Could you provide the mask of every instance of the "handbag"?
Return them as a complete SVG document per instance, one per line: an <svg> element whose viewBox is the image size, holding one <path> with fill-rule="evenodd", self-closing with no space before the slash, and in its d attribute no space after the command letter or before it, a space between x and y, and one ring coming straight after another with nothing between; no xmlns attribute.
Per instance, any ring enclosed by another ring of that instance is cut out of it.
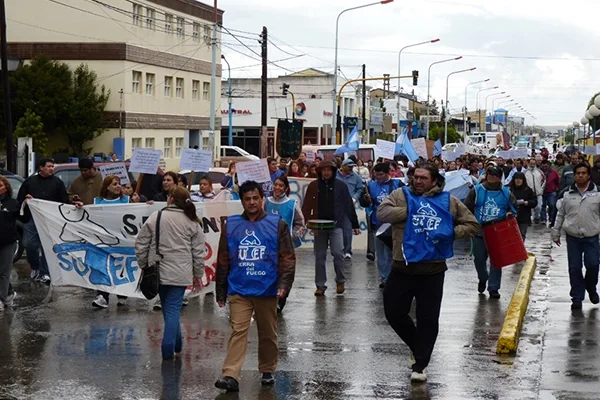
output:
<svg viewBox="0 0 600 400"><path fill-rule="evenodd" d="M159 269L160 261L163 257L159 250L160 230L160 225L162 210L159 210L157 218L155 232L156 255L161 258L146 268L142 269L142 275L138 286L138 290L141 291L145 298L149 300L155 298L158 294L160 282L160 276Z"/></svg>

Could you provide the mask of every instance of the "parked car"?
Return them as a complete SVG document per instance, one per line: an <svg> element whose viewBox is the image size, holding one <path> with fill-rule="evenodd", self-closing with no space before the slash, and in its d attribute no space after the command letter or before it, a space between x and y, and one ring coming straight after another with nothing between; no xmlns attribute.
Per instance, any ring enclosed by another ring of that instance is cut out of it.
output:
<svg viewBox="0 0 600 400"><path fill-rule="evenodd" d="M260 158L256 156L249 153L243 149L237 146L220 146L220 159L215 161L215 167L227 167L231 161L241 162L248 161L256 161L260 159Z"/></svg>
<svg viewBox="0 0 600 400"><path fill-rule="evenodd" d="M13 198L16 199L20 188L24 181L22 177L4 169L0 168L0 175L3 175L10 183L13 189ZM18 261L22 256L24 252L24 248L22 239L23 235L23 226L22 222L18 221L17 222L18 239L17 243L18 245L13 258L13 263Z"/></svg>
<svg viewBox="0 0 600 400"><path fill-rule="evenodd" d="M220 183L226 173L227 173L228 169L219 167L215 167L210 169L208 175L213 182L213 188L216 194L220 192L222 188ZM191 191L199 191L199 182L202 177L207 175L207 173L197 172L194 175L194 179L191 183ZM183 170L178 173L185 176L188 181L188 184L190 184L189 179L190 179L191 171L187 170Z"/></svg>

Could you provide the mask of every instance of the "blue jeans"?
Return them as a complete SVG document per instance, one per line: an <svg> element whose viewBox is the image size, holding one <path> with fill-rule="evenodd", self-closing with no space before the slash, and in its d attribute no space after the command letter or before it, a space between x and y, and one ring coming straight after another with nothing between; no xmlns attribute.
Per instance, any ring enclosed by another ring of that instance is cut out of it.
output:
<svg viewBox="0 0 600 400"><path fill-rule="evenodd" d="M33 219L32 218L30 221L24 224L23 235L23 244L25 248L27 256L27 260L30 265L32 270L38 270L40 275L49 275L48 267L38 232Z"/></svg>
<svg viewBox="0 0 600 400"><path fill-rule="evenodd" d="M182 342L180 320L180 314L186 286L173 286L160 284L159 289L159 293L165 325L163 332L163 338L161 347L163 360L168 360L173 359L174 354L182 351Z"/></svg>
<svg viewBox="0 0 600 400"><path fill-rule="evenodd" d="M557 212L556 206L557 200L557 193L555 192L553 193L545 194L543 195L542 208L540 213L540 217L541 221L545 222L547 220L546 215L546 208L548 208L548 219L552 225L554 224Z"/></svg>
<svg viewBox="0 0 600 400"><path fill-rule="evenodd" d="M343 229L339 228L331 230L316 230L314 238L315 272L315 283L317 288L322 288L326 289L327 274L326 270L327 260L327 251L329 246L333 259L334 267L336 275L336 283L345 283L343 243Z"/></svg>
<svg viewBox="0 0 600 400"><path fill-rule="evenodd" d="M569 275L571 289L570 294L573 301L583 301L586 289L589 293L595 293L598 279L600 260L600 247L598 235L590 237L577 238L566 234ZM585 279L582 270L584 264L586 268Z"/></svg>
<svg viewBox="0 0 600 400"><path fill-rule="evenodd" d="M376 260L379 274L382 281L386 281L390 273L393 260L392 250L388 247L379 239L375 239L376 241Z"/></svg>
<svg viewBox="0 0 600 400"><path fill-rule="evenodd" d="M502 270L494 268L490 265L489 273L487 264L488 256L488 252L484 240L482 236L475 236L473 239L473 250L475 267L480 281L488 281L488 291L498 291L501 286Z"/></svg>
<svg viewBox="0 0 600 400"><path fill-rule="evenodd" d="M343 250L344 254L348 254L352 255L352 246L353 232L352 225L349 219L350 218L345 218L343 232Z"/></svg>

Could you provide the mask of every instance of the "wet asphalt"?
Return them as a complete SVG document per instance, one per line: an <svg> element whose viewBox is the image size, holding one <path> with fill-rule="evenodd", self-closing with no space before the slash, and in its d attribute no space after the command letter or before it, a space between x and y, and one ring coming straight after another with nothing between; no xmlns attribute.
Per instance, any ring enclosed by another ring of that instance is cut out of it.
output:
<svg viewBox="0 0 600 400"><path fill-rule="evenodd" d="M500 300L493 300L477 293L477 279L468 242L460 241L455 244L456 256L449 262L440 322L440 332L428 371L427 384L411 385L407 348L395 334L385 320L375 264L367 262L364 254L355 254L352 261L347 263L347 289L344 295L334 295L333 264L329 258L330 289L323 298L314 298L313 254L305 250L299 251L296 281L279 324L280 357L275 387L261 388L257 365L257 337L255 328L251 329L249 352L243 369L240 394L224 394L212 386L220 374L229 332L227 309L219 309L212 296L195 299L181 312L184 346L182 360L161 362L162 313L151 310L147 302L131 299L125 307L117 307L115 297L106 311L91 308L94 292L77 288L55 288L52 303L42 304L48 288L27 282L28 266L18 263L13 274L18 294L15 311L0 311L0 399L306 399L600 399L600 322L599 307L585 302L583 312L571 313L565 248L551 249L548 228L537 226L530 229L527 248L538 255L538 267L532 286L530 304L517 356L497 356L495 352L506 309L520 273L520 265L505 267Z"/></svg>

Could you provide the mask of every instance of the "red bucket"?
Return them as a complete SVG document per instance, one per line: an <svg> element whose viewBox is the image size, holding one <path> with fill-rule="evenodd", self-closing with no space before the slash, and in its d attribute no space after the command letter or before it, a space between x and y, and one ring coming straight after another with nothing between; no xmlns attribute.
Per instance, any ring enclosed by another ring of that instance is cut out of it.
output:
<svg viewBox="0 0 600 400"><path fill-rule="evenodd" d="M517 220L514 216L512 216L488 222L482 225L484 239L490 260L491 265L495 268L500 268L527 260L528 256L519 228Z"/></svg>

